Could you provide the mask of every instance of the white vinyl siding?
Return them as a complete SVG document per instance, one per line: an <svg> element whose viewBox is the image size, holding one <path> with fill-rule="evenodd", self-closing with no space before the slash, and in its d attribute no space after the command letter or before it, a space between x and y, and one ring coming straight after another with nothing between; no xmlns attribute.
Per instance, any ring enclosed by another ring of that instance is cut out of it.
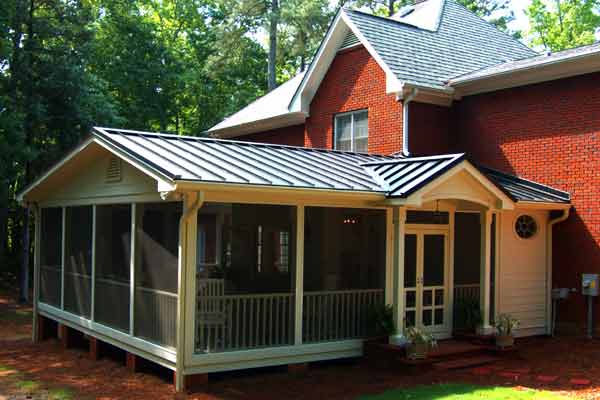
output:
<svg viewBox="0 0 600 400"><path fill-rule="evenodd" d="M499 312L509 314L520 321L520 325L518 335L541 334L545 333L547 322L547 289L546 231L545 226L547 217L545 212L527 212L536 219L539 229L535 236L529 239L520 239L515 232L515 221L519 213L506 211L502 214L501 223L501 242L500 292L500 299Z"/></svg>
<svg viewBox="0 0 600 400"><path fill-rule="evenodd" d="M368 111L364 110L335 115L334 128L334 145L336 150L357 152L368 152Z"/></svg>

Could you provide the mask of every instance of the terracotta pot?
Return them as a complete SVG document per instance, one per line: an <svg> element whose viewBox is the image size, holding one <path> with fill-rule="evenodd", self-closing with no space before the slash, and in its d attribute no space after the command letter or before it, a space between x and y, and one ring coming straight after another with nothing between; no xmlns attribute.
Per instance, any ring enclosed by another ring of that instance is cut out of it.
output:
<svg viewBox="0 0 600 400"><path fill-rule="evenodd" d="M426 359L428 354L430 345L427 343L409 343L407 346L407 358L411 359L416 360Z"/></svg>
<svg viewBox="0 0 600 400"><path fill-rule="evenodd" d="M500 347L501 348L510 347L514 345L514 337L510 335L497 335L496 338L496 346Z"/></svg>

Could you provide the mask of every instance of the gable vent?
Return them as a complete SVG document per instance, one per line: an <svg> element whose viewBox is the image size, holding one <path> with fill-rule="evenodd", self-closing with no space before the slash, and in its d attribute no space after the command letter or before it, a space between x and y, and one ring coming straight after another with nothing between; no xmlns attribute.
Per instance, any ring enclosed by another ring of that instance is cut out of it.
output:
<svg viewBox="0 0 600 400"><path fill-rule="evenodd" d="M108 167L106 171L105 182L108 183L114 183L122 181L122 166L121 159L117 157L111 157L109 160Z"/></svg>
<svg viewBox="0 0 600 400"><path fill-rule="evenodd" d="M351 31L350 30L344 39L340 47L340 50L354 46L360 44L360 42L356 35Z"/></svg>

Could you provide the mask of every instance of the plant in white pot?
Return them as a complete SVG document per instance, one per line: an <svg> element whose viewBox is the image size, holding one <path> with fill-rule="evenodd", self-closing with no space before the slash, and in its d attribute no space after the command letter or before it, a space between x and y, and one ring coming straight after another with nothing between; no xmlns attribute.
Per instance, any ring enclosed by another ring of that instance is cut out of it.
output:
<svg viewBox="0 0 600 400"><path fill-rule="evenodd" d="M410 327L405 330L405 335L407 342L406 353L407 351L407 358L415 360L422 359L426 359L431 348L437 346L437 343L432 336L416 327Z"/></svg>
<svg viewBox="0 0 600 400"><path fill-rule="evenodd" d="M502 314L498 316L497 320L494 325L496 332L496 345L501 348L510 347L514 345L514 330L519 326L520 322L508 314Z"/></svg>

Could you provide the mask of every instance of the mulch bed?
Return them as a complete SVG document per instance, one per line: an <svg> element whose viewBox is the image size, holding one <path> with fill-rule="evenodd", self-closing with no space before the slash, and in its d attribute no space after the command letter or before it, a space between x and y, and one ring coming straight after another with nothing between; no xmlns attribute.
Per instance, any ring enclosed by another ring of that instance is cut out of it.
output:
<svg viewBox="0 0 600 400"><path fill-rule="evenodd" d="M513 354L490 366L454 371L438 371L425 366L412 367L393 362L384 362L375 357L346 361L316 363L304 374L290 374L283 368L268 368L210 375L210 383L199 392L190 394L175 394L172 382L172 374L160 368L149 369L141 373L131 373L125 368L122 355L116 350L98 361L91 361L85 348L63 350L54 338L35 345L28 340L9 340L4 326L0 340L0 365L16 369L32 380L37 380L73 390L78 399L241 399L293 399L308 398L349 399L361 395L379 393L389 389L424 384L457 382L487 385L502 385L550 390L571 397L583 399L600 399L600 341L575 338L532 338L519 341L519 354Z"/></svg>

